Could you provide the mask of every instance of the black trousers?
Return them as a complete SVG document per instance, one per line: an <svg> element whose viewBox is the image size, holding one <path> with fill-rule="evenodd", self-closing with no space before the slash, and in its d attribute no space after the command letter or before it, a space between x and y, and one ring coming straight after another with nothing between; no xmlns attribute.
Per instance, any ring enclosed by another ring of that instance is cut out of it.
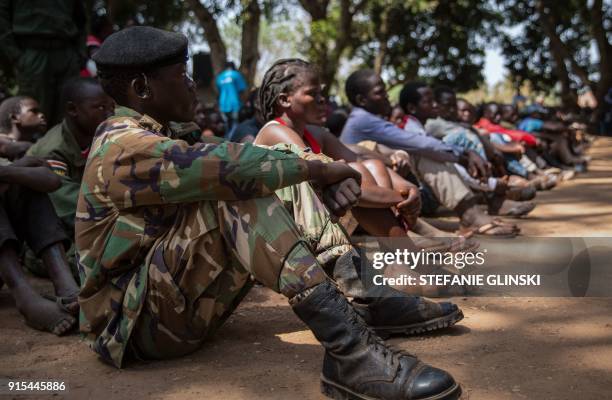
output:
<svg viewBox="0 0 612 400"><path fill-rule="evenodd" d="M38 256L42 250L55 243L61 242L67 250L70 245L70 241L66 234L50 200L46 193L37 192L19 185L12 184L7 191L0 196L0 246L10 243L16 246L16 250L20 251L25 243Z"/></svg>

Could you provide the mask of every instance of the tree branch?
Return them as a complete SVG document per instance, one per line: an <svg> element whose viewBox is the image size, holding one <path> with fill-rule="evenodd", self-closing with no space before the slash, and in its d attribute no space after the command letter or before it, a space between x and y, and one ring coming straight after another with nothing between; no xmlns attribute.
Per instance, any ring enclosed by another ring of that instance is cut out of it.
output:
<svg viewBox="0 0 612 400"><path fill-rule="evenodd" d="M327 17L327 9L329 5L329 0L298 0L302 6L310 15L313 21L316 21L324 19Z"/></svg>

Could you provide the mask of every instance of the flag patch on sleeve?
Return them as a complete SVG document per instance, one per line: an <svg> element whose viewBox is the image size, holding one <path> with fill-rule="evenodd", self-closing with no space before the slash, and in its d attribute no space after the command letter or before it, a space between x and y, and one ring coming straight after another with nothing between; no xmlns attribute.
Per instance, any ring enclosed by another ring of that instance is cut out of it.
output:
<svg viewBox="0 0 612 400"><path fill-rule="evenodd" d="M59 175L64 176L67 174L68 168L66 163L56 160L47 160L47 162L53 172Z"/></svg>

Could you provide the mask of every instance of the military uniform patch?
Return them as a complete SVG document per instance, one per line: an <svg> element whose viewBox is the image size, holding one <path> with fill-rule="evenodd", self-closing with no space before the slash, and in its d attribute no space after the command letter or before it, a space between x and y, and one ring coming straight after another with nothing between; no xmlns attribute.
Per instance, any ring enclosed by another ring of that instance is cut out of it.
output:
<svg viewBox="0 0 612 400"><path fill-rule="evenodd" d="M47 162L53 172L57 174L62 176L66 176L68 171L68 168L66 163L60 161L54 160L47 160Z"/></svg>

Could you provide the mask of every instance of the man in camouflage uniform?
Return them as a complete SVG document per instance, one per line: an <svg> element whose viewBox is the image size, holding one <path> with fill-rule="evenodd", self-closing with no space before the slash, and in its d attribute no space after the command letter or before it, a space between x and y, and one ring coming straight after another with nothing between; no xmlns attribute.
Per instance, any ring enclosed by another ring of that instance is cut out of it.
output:
<svg viewBox="0 0 612 400"><path fill-rule="evenodd" d="M132 27L110 36L94 56L105 91L119 103L138 112L132 117L115 117L104 122L97 132L85 170L76 216L76 238L82 286L79 302L81 306L81 328L101 356L120 368L128 354L151 360L183 355L199 348L230 314L250 287L250 276L287 297L294 310L326 348L323 377L324 392L332 397L354 393L377 398L408 399L432 397L454 399L461 389L447 372L425 365L412 355L392 350L371 330L327 277L287 210L274 194L275 190L309 180L322 188L323 200L335 215L343 215L359 198L359 176L345 164L303 160L294 154L233 143L189 143L167 137L169 121L191 121L195 105L194 83L185 73L186 37L148 27Z"/></svg>
<svg viewBox="0 0 612 400"><path fill-rule="evenodd" d="M84 58L86 31L86 17L83 1L77 0L0 0L0 55L10 63L16 71L20 95L30 96L39 102L44 113L52 124L60 120L59 93L64 82L71 77L78 77L82 59Z"/></svg>

